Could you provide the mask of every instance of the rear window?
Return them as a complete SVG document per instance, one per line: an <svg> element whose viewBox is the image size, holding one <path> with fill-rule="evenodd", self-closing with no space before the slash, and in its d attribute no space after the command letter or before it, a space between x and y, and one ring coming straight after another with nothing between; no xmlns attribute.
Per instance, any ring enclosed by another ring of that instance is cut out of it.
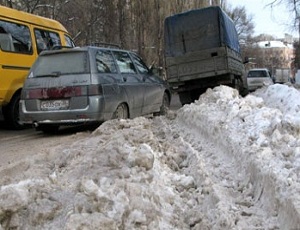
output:
<svg viewBox="0 0 300 230"><path fill-rule="evenodd" d="M90 72L87 52L69 52L67 53L58 53L49 55L41 56L40 55L38 59L34 66L33 71L33 75L35 75L31 77L37 77L50 76L54 74L58 75L65 74L71 74L86 73Z"/></svg>
<svg viewBox="0 0 300 230"><path fill-rule="evenodd" d="M268 77L267 73L266 71L262 71L256 70L258 71L249 71L248 73L248 77L253 78L259 78Z"/></svg>

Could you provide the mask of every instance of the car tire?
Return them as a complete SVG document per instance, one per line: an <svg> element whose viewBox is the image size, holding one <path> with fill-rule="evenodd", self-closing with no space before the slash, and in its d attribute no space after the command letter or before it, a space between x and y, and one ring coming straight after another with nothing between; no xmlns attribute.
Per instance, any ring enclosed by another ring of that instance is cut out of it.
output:
<svg viewBox="0 0 300 230"><path fill-rule="evenodd" d="M128 119L129 117L129 112L128 108L126 104L122 103L123 104L119 104L114 113L112 118L115 119Z"/></svg>
<svg viewBox="0 0 300 230"><path fill-rule="evenodd" d="M3 116L9 128L16 130L19 130L24 128L24 125L21 124L19 118L19 108L20 96L21 95L18 94L14 95L9 104L3 107L2 110Z"/></svg>

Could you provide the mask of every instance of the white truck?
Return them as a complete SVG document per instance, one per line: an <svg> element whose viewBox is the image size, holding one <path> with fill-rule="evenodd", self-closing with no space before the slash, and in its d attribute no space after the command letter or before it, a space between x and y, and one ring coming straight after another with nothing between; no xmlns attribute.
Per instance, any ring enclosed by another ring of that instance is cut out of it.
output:
<svg viewBox="0 0 300 230"><path fill-rule="evenodd" d="M289 82L291 77L290 74L290 69L286 68L277 68L276 70L275 68L274 82L277 83L281 83L281 84Z"/></svg>

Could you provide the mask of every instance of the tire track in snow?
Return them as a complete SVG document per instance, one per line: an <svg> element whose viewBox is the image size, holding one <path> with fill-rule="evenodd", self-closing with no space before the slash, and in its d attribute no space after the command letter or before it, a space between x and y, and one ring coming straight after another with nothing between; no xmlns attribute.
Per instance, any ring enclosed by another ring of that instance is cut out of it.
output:
<svg viewBox="0 0 300 230"><path fill-rule="evenodd" d="M255 229L259 228L266 229L279 229L276 216L276 213L268 213L270 209L265 209L261 202L263 190L264 186L254 186L251 182L251 176L248 172L248 168L242 168L242 164L235 157L235 155L230 143L223 145L227 142L222 139L222 144L215 141L215 137L211 136L204 131L195 126L192 127L186 123L182 121L178 123L178 118L175 123L171 120L162 121L161 127L165 126L165 132L168 133L170 143L178 149L181 149L187 157L188 162L185 167L181 167L180 173L192 176L196 180L197 189L192 195L197 203L192 210L185 212L191 216L187 217L196 221L190 224L192 229ZM181 137L176 140L171 138L177 135ZM250 165L246 167L254 167ZM263 183L258 181L258 184Z"/></svg>

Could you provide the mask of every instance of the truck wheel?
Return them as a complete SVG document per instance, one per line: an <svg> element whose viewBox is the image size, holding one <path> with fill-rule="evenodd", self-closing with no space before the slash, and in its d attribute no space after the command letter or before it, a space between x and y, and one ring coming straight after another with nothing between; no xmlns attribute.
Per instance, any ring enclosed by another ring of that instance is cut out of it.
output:
<svg viewBox="0 0 300 230"><path fill-rule="evenodd" d="M19 106L20 96L21 95L17 94L11 99L10 103L2 108L3 116L9 127L10 128L17 130L23 129L25 127L19 121Z"/></svg>
<svg viewBox="0 0 300 230"><path fill-rule="evenodd" d="M234 78L233 83L233 89L234 87L237 91L238 89L238 91L241 96L245 96L249 93L248 89L244 87L243 80L242 82L241 78Z"/></svg>
<svg viewBox="0 0 300 230"><path fill-rule="evenodd" d="M207 89L205 88L201 88L191 91L191 98L193 103L195 100L199 100L200 96L204 93L205 93Z"/></svg>
<svg viewBox="0 0 300 230"><path fill-rule="evenodd" d="M249 90L247 88L241 87L243 88L239 91L240 95L244 97L245 96L249 94Z"/></svg>
<svg viewBox="0 0 300 230"><path fill-rule="evenodd" d="M232 80L232 88L233 88L239 91L240 93L240 88L242 87L242 83L240 78L236 77Z"/></svg>
<svg viewBox="0 0 300 230"><path fill-rule="evenodd" d="M170 104L170 99L167 93L165 92L163 96L162 103L161 108L160 106L160 110L159 112L155 112L153 115L155 116L166 115L168 110L169 110Z"/></svg>
<svg viewBox="0 0 300 230"><path fill-rule="evenodd" d="M189 92L180 92L182 93L178 93L180 101L182 105L182 106L186 104L189 104L193 102L191 95L191 93Z"/></svg>

